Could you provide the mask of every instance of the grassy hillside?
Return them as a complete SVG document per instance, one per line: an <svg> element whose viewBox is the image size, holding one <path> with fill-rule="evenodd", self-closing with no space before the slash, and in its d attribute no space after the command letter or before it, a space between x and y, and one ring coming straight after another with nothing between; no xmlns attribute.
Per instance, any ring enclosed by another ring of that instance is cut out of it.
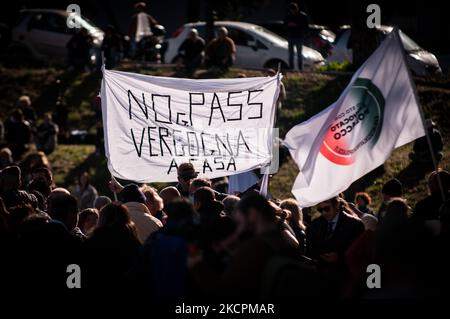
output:
<svg viewBox="0 0 450 319"><path fill-rule="evenodd" d="M31 69L17 70L0 68L0 116L3 120L21 94L30 95L39 114L54 109L57 96L61 93L67 106L67 120L70 129L84 129L94 133L96 123L95 114L91 102L94 96L98 93L100 85L100 74L73 74L64 70L50 69ZM280 114L280 135L284 135L290 127L309 118L327 106L337 98L350 79L350 74L288 73L283 79L287 92L287 99ZM377 206L379 198L378 193L383 183L391 177L397 177L404 183L407 197L411 205L426 194L427 190L424 177L429 171L420 172L409 166L408 154L413 146L407 145L395 151L385 165L355 183L346 194L351 199L354 191L367 190L374 198ZM61 145L50 157L57 184L68 187L74 184L77 174L86 170L93 174L92 182L102 192L107 192L106 183L108 176L105 159L95 154L95 147L91 145ZM448 78L416 79L419 95L427 117L431 117L441 129L444 137L446 156L440 166L445 169L450 169L450 161L448 157L450 150L448 143L450 136L450 82ZM290 196L290 189L298 171L296 165L289 159L280 169L271 182L271 191L277 197L282 198ZM148 74L179 77L184 75L169 67L163 66L156 68L149 67L140 68L130 65L123 65L123 70ZM249 77L263 75L258 71L232 69L224 77L235 77L242 73ZM204 70L200 70L194 77L203 78L213 77Z"/></svg>

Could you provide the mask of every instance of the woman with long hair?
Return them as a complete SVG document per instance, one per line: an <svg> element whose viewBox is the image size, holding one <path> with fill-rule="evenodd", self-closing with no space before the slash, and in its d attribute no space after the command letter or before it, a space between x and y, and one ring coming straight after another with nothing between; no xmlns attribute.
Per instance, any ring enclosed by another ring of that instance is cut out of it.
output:
<svg viewBox="0 0 450 319"><path fill-rule="evenodd" d="M105 292L111 293L120 291L124 284L126 274L133 265L138 255L140 243L137 237L136 228L130 217L128 210L125 206L120 203L115 202L105 206L100 210L98 224L91 237L86 240L85 245L84 257L86 269L85 284L88 288L96 290L100 289Z"/></svg>
<svg viewBox="0 0 450 319"><path fill-rule="evenodd" d="M304 253L306 249L306 227L303 222L303 216L301 208L299 207L298 202L294 199L291 198L283 200L280 204L280 208L288 210L290 214L287 219L287 222L294 232L295 236L299 243L302 253Z"/></svg>

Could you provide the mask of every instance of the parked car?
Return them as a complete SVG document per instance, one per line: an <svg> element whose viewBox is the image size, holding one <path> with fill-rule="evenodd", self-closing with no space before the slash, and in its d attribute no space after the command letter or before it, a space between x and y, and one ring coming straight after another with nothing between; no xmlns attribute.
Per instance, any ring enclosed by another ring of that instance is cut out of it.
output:
<svg viewBox="0 0 450 319"><path fill-rule="evenodd" d="M320 52L324 57L328 56L333 46L336 37L333 31L329 28L323 25L309 24L309 28L306 32L304 40L304 45L309 47ZM278 20L274 21L266 21L257 24L275 33L284 38L286 38L286 29L284 25L284 21Z"/></svg>
<svg viewBox="0 0 450 319"><path fill-rule="evenodd" d="M419 45L403 32L399 30L400 37L406 53L407 63L413 75L422 76L427 76L442 72L441 68L437 59L434 54L431 53L420 47ZM351 33L351 29L350 26L341 26L338 35L331 53L327 60L329 62L336 62L340 63L353 61L353 53L351 48L348 48L348 44ZM394 28L391 26L379 26L377 29L383 39Z"/></svg>
<svg viewBox="0 0 450 319"><path fill-rule="evenodd" d="M67 19L69 15L66 11L51 9L29 9L22 10L17 24L13 28L11 34L12 42L7 49L7 56L19 62L25 61L29 58L40 61L46 61L50 60L61 64L65 62L67 57L67 50L66 45L73 35L79 29L67 27ZM75 16L80 24L89 34L93 39L93 48L91 54L91 60L94 65L98 57L99 49L103 40L104 34L100 29L87 19L81 16Z"/></svg>
<svg viewBox="0 0 450 319"><path fill-rule="evenodd" d="M282 68L287 68L289 64L288 42L283 38L272 32L260 26L253 24L241 22L227 21L218 21L214 23L216 27L226 27L229 33L229 37L235 42L236 48L236 58L235 65L246 68L276 68L280 62ZM191 28L196 28L200 36L204 38L206 33L206 26L205 22L198 22L196 23L188 23L179 28L166 43L166 48L165 61L168 63L174 63L179 47L186 38ZM320 65L324 65L324 58L319 52L308 47L303 46L303 70L310 70Z"/></svg>

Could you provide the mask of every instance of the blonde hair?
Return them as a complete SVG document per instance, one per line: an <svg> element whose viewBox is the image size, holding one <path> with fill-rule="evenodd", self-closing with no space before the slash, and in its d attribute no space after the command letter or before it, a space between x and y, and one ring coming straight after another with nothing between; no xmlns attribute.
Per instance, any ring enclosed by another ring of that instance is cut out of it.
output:
<svg viewBox="0 0 450 319"><path fill-rule="evenodd" d="M280 208L288 210L291 214L290 215L290 221L293 223L298 224L299 228L303 230L307 229L303 222L303 216L302 211L298 204L298 203L295 199L291 198L283 200L280 204Z"/></svg>

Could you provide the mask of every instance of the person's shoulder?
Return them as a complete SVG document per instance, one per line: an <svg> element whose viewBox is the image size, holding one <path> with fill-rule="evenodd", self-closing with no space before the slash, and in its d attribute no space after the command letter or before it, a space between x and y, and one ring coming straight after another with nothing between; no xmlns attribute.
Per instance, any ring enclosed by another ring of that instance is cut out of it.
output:
<svg viewBox="0 0 450 319"><path fill-rule="evenodd" d="M97 191L95 187L94 186L90 184L88 187L91 192L97 193Z"/></svg>
<svg viewBox="0 0 450 319"><path fill-rule="evenodd" d="M160 220L149 213L149 214L146 215L148 219L149 219L160 228L164 227L163 226L162 222Z"/></svg>
<svg viewBox="0 0 450 319"><path fill-rule="evenodd" d="M346 222L357 225L363 225L363 223L360 218L353 216L343 211L340 214L339 218Z"/></svg>
<svg viewBox="0 0 450 319"><path fill-rule="evenodd" d="M233 43L235 42L231 39L233 38L230 38L228 35L226 38L225 36L225 40L229 43L235 44Z"/></svg>

